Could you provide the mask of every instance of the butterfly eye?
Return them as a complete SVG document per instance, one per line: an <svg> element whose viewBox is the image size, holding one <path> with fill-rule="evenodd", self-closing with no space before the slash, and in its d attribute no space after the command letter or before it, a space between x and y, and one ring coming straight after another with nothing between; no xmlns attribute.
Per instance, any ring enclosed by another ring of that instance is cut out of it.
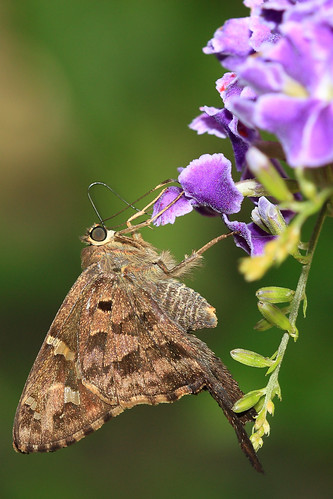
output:
<svg viewBox="0 0 333 499"><path fill-rule="evenodd" d="M93 228L90 233L90 236L93 241L101 242L105 240L107 236L107 231L104 227L100 226L97 226Z"/></svg>

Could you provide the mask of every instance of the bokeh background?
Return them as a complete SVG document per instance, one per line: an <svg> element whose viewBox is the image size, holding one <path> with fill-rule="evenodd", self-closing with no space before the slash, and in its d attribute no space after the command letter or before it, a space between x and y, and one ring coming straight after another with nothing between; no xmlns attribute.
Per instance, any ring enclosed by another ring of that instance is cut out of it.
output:
<svg viewBox="0 0 333 499"><path fill-rule="evenodd" d="M64 297L80 272L80 236L96 219L85 194L90 181L105 181L130 201L165 179L177 176L177 169L204 153L222 152L232 157L228 142L207 136L198 136L186 127L202 105L220 105L214 82L222 74L218 61L200 51L217 27L227 18L245 15L246 11L238 2L173 0L166 2L143 1L37 0L2 0L0 7L0 77L1 239L1 357L0 496L6 499L112 497L200 498L239 497L332 497L332 266L328 264L331 251L328 227L324 229L308 286L308 319L299 321L300 341L289 346L281 374L283 403L276 402L276 416L271 418L272 434L259 454L267 473L260 477L241 454L233 432L216 403L206 394L184 398L172 405L138 406L105 425L97 432L70 448L46 455L18 455L11 449L11 428L15 410L24 382L47 330ZM230 349L243 346L271 356L280 341L281 332L256 333L251 328L259 318L254 293L259 284L245 284L236 269L241 253L229 239L208 251L203 269L198 269L188 282L217 308L219 327L199 334L226 363L245 391L265 385L264 372L236 364L229 356ZM225 230L219 219L206 219L193 212L171 226L144 231L144 237L160 249L170 249L178 259ZM300 269L292 260L267 275L260 285L276 284L295 288ZM105 218L120 208L119 201L107 191L95 189L95 200Z"/></svg>

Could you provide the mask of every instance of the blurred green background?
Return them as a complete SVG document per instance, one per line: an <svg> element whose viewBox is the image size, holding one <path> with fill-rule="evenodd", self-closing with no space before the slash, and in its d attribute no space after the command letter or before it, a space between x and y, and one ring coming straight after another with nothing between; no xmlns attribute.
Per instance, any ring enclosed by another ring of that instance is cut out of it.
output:
<svg viewBox="0 0 333 499"><path fill-rule="evenodd" d="M2 257L1 262L1 438L0 495L5 498L154 497L158 498L281 497L332 497L332 379L331 360L332 338L332 271L326 267L331 253L328 229L324 230L314 263L308 289L308 319L299 321L300 338L296 345L290 344L281 374L283 403L276 402L276 416L271 418L272 434L259 454L267 474L259 477L242 455L232 430L216 403L206 394L184 398L172 405L138 406L103 426L99 431L71 447L52 454L20 456L11 449L11 425L22 387L46 332L62 300L80 272L80 242L78 238L95 219L86 194L88 183L102 179L131 201L166 178L177 176L177 169L204 153L222 152L232 157L228 142L207 136L198 136L186 127L202 105L220 105L214 82L222 73L216 58L204 56L201 49L225 19L246 14L240 2L170 0L166 2L143 1L33 0L2 0L0 8L0 124ZM264 372L236 364L229 356L230 349L243 346L271 356L280 341L281 332L255 333L251 327L259 319L254 292L261 285L276 284L295 288L300 270L295 262L287 262L279 271L271 271L260 284L245 284L237 271L237 261L242 254L227 240L207 252L204 269L198 269L189 283L216 307L220 326L215 330L198 334L225 361L245 392L264 385ZM144 231L145 238L161 249L170 249L178 259L225 230L219 219L204 219L194 212L170 226ZM95 189L95 200L105 218L120 208L119 201L108 192Z"/></svg>

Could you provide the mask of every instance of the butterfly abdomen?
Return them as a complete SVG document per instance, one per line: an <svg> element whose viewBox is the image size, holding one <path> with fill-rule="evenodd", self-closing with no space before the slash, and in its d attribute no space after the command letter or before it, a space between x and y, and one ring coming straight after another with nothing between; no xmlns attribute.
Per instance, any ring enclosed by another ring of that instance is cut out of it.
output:
<svg viewBox="0 0 333 499"><path fill-rule="evenodd" d="M199 293L172 278L166 281L158 281L156 288L156 298L160 305L172 319L176 320L186 331L192 331L207 328L212 328L217 326L217 319L215 313L215 308L210 305Z"/></svg>

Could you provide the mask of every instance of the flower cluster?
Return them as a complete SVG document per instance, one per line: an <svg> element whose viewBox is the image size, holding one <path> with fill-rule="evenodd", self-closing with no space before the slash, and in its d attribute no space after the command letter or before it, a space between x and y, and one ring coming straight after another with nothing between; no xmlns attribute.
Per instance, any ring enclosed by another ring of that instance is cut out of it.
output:
<svg viewBox="0 0 333 499"><path fill-rule="evenodd" d="M222 139L229 139L233 148L235 171L239 179L234 180L230 161L222 154L205 154L179 170L178 186L168 187L154 205L153 220L156 225L174 223L175 219L194 210L203 215L219 217L234 234L235 244L250 255L242 260L240 269L247 280L259 279L273 265L277 265L290 255L302 264L302 274L295 292L272 286L268 294L259 290L259 310L264 317L256 327L266 329L275 325L285 332L278 351L270 358L241 349L234 350L232 355L238 361L257 367L267 367L271 376L267 387L252 391L234 406L234 410L240 412L254 406L258 413L252 437L253 446L257 449L262 446L262 436L270 431L266 416L274 411L273 396L280 396L278 374L289 336L296 340L298 335L295 323L301 302L305 299L305 287L312 257L324 217L333 215L333 0L243 0L250 12L248 17L228 20L219 28L203 50L207 54L214 54L226 71L216 83L216 88L222 102L220 107L200 107L201 114L192 121L190 128L200 134L207 133ZM303 224L308 218L319 213L309 245L302 243L300 238ZM242 203L247 196L253 204L251 220L239 221L233 219L233 215L240 212ZM277 304L288 302L284 309Z"/></svg>
<svg viewBox="0 0 333 499"><path fill-rule="evenodd" d="M203 50L207 54L214 54L225 68L232 71L224 74L215 84L223 104L220 108L203 106L200 114L189 126L199 134L208 133L224 139L229 138L233 147L235 168L240 174L240 182L233 182L230 161L221 154L203 155L181 170L178 179L181 187L170 187L155 206L154 216L183 190L185 195L155 220L156 225L173 223L176 217L187 214L194 208L202 214L220 216L229 228L237 231L234 242L252 256L263 255L266 243L279 235L264 224L258 223L257 214L261 213L261 219L270 216L263 211L272 209L267 199L260 202L256 193L246 189L245 180L255 179L265 187L265 193L272 203L277 203L274 194L275 173L282 179L286 177L279 160L284 160L294 169L298 184L290 192L305 189L306 198L308 194L304 173L312 170L311 181L317 183L314 169L327 168L326 177L332 178L331 165L333 156L333 0L278 1L248 0L244 2L252 10L247 18L228 20L214 35ZM250 223L231 221L229 216L239 212L244 195L251 198L256 206ZM278 140L274 142L263 140L262 132L273 134ZM258 161L259 151L266 153ZM267 183L262 177L268 170ZM287 197L278 201L292 201ZM290 210L287 224L292 218Z"/></svg>

